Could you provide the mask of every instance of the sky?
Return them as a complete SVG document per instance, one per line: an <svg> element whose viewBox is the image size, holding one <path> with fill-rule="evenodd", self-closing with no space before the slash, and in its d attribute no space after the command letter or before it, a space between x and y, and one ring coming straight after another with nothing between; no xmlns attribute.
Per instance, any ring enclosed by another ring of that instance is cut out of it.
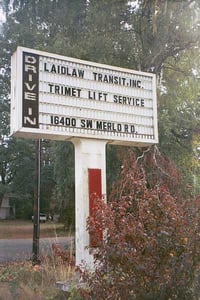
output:
<svg viewBox="0 0 200 300"><path fill-rule="evenodd" d="M5 22L5 13L4 15L3 10L0 6L0 24L4 22Z"/></svg>

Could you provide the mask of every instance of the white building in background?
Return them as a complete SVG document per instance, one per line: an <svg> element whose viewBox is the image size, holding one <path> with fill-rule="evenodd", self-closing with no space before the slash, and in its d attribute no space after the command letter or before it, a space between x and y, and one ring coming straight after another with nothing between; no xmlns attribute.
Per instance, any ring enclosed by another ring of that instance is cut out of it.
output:
<svg viewBox="0 0 200 300"><path fill-rule="evenodd" d="M1 203L0 204L0 220L11 219L15 218L15 207L10 205L10 198L8 194L5 194L2 199Z"/></svg>

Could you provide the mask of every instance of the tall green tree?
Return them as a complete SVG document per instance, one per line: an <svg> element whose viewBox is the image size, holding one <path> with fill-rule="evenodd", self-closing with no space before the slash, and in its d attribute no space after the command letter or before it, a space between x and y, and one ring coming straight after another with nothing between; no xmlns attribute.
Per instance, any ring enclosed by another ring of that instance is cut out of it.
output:
<svg viewBox="0 0 200 300"><path fill-rule="evenodd" d="M0 38L0 64L1 68L0 77L0 100L1 122L0 126L1 140L0 148L1 186L6 182L6 186L10 188L11 181L13 191L17 191L17 185L16 174L20 174L20 166L17 162L21 156L21 141L9 137L10 65L10 57L19 45L69 56L145 71L156 72L158 80L158 96L160 151L175 160L182 169L189 164L193 156L193 137L198 127L198 118L197 91L191 86L196 86L196 78L191 76L191 72L198 69L195 59L199 52L199 25L198 21L200 6L199 1L191 0L179 1L155 0L151 1L143 0L134 1L120 0L73 0L59 0L55 1L45 0L30 1L24 0L4 0L3 3L7 19L3 26ZM48 174L48 180L42 183L42 196L45 202L51 198L50 193L64 205L68 202L69 187L73 189L73 169L71 165L73 154L73 148L67 144L56 146L48 145L53 158L49 167L45 166L45 170ZM108 181L110 185L122 168L119 153L128 151L124 148L107 146ZM23 141L25 149L31 148L26 163L33 161L33 146L31 141ZM67 172L63 172L62 157L64 151L69 154L65 156ZM55 190L49 188L50 184L53 188L55 183ZM193 171L191 169L190 178L191 180ZM50 209L45 203L44 208ZM195 108L195 114L191 108Z"/></svg>
<svg viewBox="0 0 200 300"><path fill-rule="evenodd" d="M192 137L199 125L198 115L191 110L192 106L196 112L198 108L196 84L196 79L192 71L200 69L195 60L199 57L199 1L135 1L131 2L123 1L98 1L92 0L88 8L86 24L90 24L86 34L84 49L90 51L93 59L102 62L156 73L158 84L159 139L160 141L159 147L161 152L175 160L185 173L189 173L186 180L192 181L192 170L188 171L188 167L191 163L193 156L193 152ZM117 164L113 162L112 158L117 156L116 152L119 152L119 148L113 147L108 147L108 164L109 178L115 178L120 171L120 162ZM115 169L115 176L112 175Z"/></svg>
<svg viewBox="0 0 200 300"><path fill-rule="evenodd" d="M74 151L74 147L72 143L68 142L54 142L52 148L52 159L54 162L54 173L55 187L53 192L53 196L55 208L55 211L61 215L61 220L63 220L67 228L74 227L75 221L75 170Z"/></svg>

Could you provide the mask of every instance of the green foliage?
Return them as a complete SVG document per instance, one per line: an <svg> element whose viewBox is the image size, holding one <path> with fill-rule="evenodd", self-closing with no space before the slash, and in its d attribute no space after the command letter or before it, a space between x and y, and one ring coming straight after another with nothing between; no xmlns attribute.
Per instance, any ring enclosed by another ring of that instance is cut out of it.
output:
<svg viewBox="0 0 200 300"><path fill-rule="evenodd" d="M74 159L74 149L72 143L64 142L54 142L53 145L52 159L54 162L54 177L56 182L54 191L53 195L55 204L55 210L61 213L61 218L67 228L74 228L75 222L75 184L74 180L75 180L74 168L75 164Z"/></svg>
<svg viewBox="0 0 200 300"><path fill-rule="evenodd" d="M199 182L198 164L193 160L196 150L193 146L194 136L198 135L199 120L198 95L198 86L197 79L199 72L199 33L198 16L200 8L199 1L154 1L140 0L136 2L123 0L90 0L58 1L43 0L39 1L5 0L1 2L6 12L6 21L2 26L2 32L0 36L0 180L7 190L15 194L19 207L25 199L29 199L28 210L33 197L33 169L34 151L25 154L22 148L21 142L9 137L10 68L10 57L19 45L69 56L145 71L155 72L158 79L158 104L160 151L175 161L184 173L184 180L192 185L195 175L195 182ZM45 146L51 158L49 165L42 166L41 187L41 210L56 210L68 213L66 222L67 226L74 222L74 180L73 149L67 144L63 146L50 143ZM112 184L118 177L121 167L121 156L127 152L127 148L107 146L108 193ZM66 170L63 166L62 160L63 154L66 165ZM22 186L26 189L24 194ZM24 163L18 161L23 159Z"/></svg>
<svg viewBox="0 0 200 300"><path fill-rule="evenodd" d="M16 139L12 140L13 146L12 156L12 160L9 164L12 178L10 185L10 192L12 196L12 203L15 204L16 212L16 217L23 218L29 218L32 214L33 201L34 181L34 143L29 140L19 139L15 140Z"/></svg>
<svg viewBox="0 0 200 300"><path fill-rule="evenodd" d="M198 159L195 163L195 151L194 140L196 136L198 136L200 122L199 115L199 94L200 92L198 76L197 75L200 69L199 61L195 57L200 52L196 49L188 52L184 52L179 58L168 60L165 66L165 71L162 79L161 90L159 97L159 134L160 148L164 154L173 159L184 174L185 178L185 182L189 182L192 183L192 178L195 173L195 165L198 165Z"/></svg>

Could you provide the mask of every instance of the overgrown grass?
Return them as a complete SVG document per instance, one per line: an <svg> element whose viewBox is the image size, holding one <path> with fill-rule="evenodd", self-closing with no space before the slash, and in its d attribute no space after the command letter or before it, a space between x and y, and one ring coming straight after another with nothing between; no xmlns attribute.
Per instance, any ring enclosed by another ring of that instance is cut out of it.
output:
<svg viewBox="0 0 200 300"><path fill-rule="evenodd" d="M63 248L61 252L56 252L54 246L54 250L52 247L52 253L47 256L41 257L41 264L33 266L31 261L16 262L4 264L0 265L0 300L8 300L12 299L29 300L35 299L40 300L46 299L51 300L55 299L57 300L68 299L68 294L60 290L56 287L56 282L59 281L71 282L76 281L76 275L75 268L73 264L73 251L69 250L65 251Z"/></svg>
<svg viewBox="0 0 200 300"><path fill-rule="evenodd" d="M0 265L0 300L47 300L57 300L68 299L68 293L64 292L57 288L56 282L59 281L72 283L76 281L76 277L74 255L74 241L72 237L71 242L67 249L56 242L56 238L62 235L70 237L74 234L64 231L63 226L64 225L51 222L52 223L41 224L41 237L55 237L55 243L48 245L48 251L42 252L40 259L42 264L33 266L32 261L23 260L19 262L5 263ZM9 232L12 237L17 238L21 237L26 238L32 237L32 223L24 221L6 221L4 222L0 222L0 238L2 238L3 232Z"/></svg>

